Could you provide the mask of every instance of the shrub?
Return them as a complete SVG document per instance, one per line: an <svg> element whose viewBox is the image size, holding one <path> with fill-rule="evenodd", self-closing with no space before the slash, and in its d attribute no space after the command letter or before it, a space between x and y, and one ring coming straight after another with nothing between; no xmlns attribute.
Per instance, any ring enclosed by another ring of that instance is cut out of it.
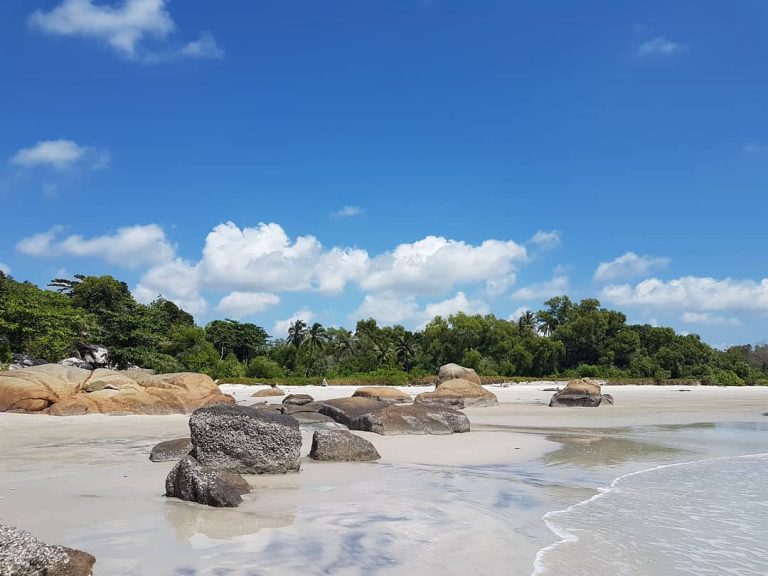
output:
<svg viewBox="0 0 768 576"><path fill-rule="evenodd" d="M283 368L276 362L265 356L257 356L250 360L246 368L245 375L249 378L257 378L269 379L280 378L284 376Z"/></svg>

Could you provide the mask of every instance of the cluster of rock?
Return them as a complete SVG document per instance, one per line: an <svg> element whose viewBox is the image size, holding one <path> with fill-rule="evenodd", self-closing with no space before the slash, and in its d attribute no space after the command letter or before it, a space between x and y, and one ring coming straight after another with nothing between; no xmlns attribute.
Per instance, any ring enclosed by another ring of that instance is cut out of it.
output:
<svg viewBox="0 0 768 576"><path fill-rule="evenodd" d="M480 378L474 369L462 367L456 364L447 364L440 368L435 391L419 394L415 399L415 403L439 404L459 409L470 407L483 407L494 406L498 404L498 399L494 394L483 387Z"/></svg>
<svg viewBox="0 0 768 576"><path fill-rule="evenodd" d="M84 552L65 547L46 544L28 532L9 526L0 524L0 575L15 576L90 576L95 560L93 556Z"/></svg>
<svg viewBox="0 0 768 576"><path fill-rule="evenodd" d="M563 389L555 393L552 397L549 404L550 407L569 407L573 406L588 407L596 407L602 404L614 405L614 398L609 394L602 394L600 382L585 378L569 381Z"/></svg>
<svg viewBox="0 0 768 576"><path fill-rule="evenodd" d="M204 374L184 373L153 375L141 370L115 371L106 369L88 370L56 364L46 364L13 371L0 372L0 412L16 412L39 413L63 416L101 413L154 414L188 413L200 407L216 404L235 404L231 396L222 394L218 387L211 378Z"/></svg>

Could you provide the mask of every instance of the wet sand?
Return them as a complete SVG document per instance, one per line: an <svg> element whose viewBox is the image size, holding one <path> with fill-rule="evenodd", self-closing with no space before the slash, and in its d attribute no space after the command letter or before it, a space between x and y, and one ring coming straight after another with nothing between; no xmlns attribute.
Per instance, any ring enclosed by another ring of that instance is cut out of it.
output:
<svg viewBox="0 0 768 576"><path fill-rule="evenodd" d="M150 463L147 455L156 442L188 435L187 416L113 416L55 417L0 414L0 521L31 531L45 541L80 548L96 555L95 575L300 574L530 574L536 552L556 540L540 517L586 498L618 475L663 463L689 460L708 454L749 453L765 446L765 432L744 437L743 430L762 430L768 419L768 388L658 387L604 387L616 400L616 406L593 409L547 407L552 392L544 385L488 387L500 397L500 407L468 409L473 431L463 435L386 437L360 432L377 445L383 460L374 464L317 463L305 457L298 475L249 477L253 490L239 509L219 510L163 498L164 480L173 463ZM287 392L306 392L318 399L350 395L353 388L287 388ZM242 403L250 403L254 387L226 387ZM311 435L305 433L303 454L308 453ZM412 395L426 389L403 388Z"/></svg>

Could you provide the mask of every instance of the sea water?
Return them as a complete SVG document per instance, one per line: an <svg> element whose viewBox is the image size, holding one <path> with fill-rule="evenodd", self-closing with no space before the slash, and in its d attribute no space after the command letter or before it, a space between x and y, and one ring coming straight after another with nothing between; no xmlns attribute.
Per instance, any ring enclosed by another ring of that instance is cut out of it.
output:
<svg viewBox="0 0 768 576"><path fill-rule="evenodd" d="M675 575L706 576L735 576L768 575L768 453L713 458L659 466L621 476L593 497L561 511L551 512L543 516L547 524L562 540L541 550L536 556L533 574L537 576L670 576Z"/></svg>

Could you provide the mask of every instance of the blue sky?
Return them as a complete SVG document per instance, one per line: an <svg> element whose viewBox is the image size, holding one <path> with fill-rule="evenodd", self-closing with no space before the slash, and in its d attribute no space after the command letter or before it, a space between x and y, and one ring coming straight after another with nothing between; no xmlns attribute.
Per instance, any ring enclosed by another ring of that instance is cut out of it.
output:
<svg viewBox="0 0 768 576"><path fill-rule="evenodd" d="M199 323L225 316L257 322L278 335L292 317L351 327L359 316L418 328L434 313L489 312L509 318L557 293L599 298L604 305L625 311L631 321L656 323L699 334L714 345L764 341L768 321L765 226L768 147L767 3L763 2L531 2L414 0L305 2L259 0L214 2L146 0L38 0L0 5L0 78L3 89L0 130L0 265L17 277L43 285L56 275L109 273L127 281L138 298L146 302L160 292L194 312Z"/></svg>

